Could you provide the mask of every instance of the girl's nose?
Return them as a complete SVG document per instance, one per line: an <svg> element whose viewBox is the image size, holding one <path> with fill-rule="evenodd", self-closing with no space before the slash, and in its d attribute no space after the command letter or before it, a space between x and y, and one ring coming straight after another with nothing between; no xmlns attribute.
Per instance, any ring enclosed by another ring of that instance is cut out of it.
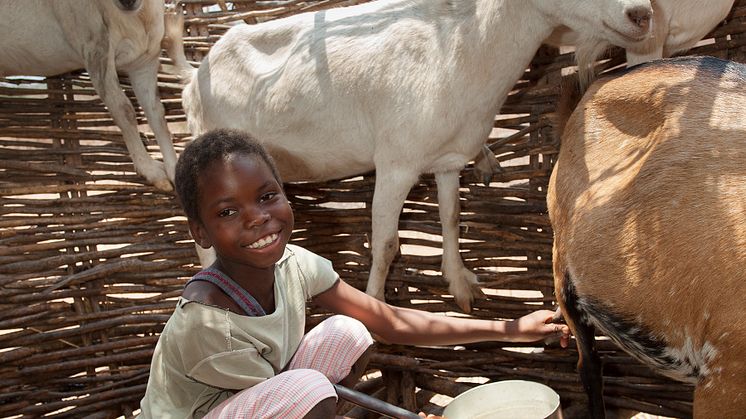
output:
<svg viewBox="0 0 746 419"><path fill-rule="evenodd" d="M247 216L244 223L247 228L251 228L257 226L259 226L265 223L270 219L270 215L268 212L261 209L257 209L253 211L246 211Z"/></svg>

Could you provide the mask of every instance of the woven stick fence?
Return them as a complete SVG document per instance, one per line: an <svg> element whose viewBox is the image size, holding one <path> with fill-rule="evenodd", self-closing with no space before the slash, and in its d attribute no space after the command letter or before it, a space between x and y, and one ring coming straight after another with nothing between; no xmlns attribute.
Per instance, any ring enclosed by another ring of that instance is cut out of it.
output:
<svg viewBox="0 0 746 419"><path fill-rule="evenodd" d="M154 345L186 280L200 268L184 218L173 195L156 190L136 174L120 134L83 71L45 79L23 77L0 79L0 402L0 417L132 417L144 392ZM509 319L552 304L551 229L546 213L545 191L559 140L553 136L551 118L563 69L572 67L572 55L542 47L496 119L494 133L487 141L502 167L488 187L479 183L471 166L462 171L461 251L467 267L477 273L486 295L475 302L472 318ZM517 350L510 345L485 343L456 347L408 347L378 344L370 367L383 373L360 384L359 389L411 410L439 413L442 407L436 396L454 396L482 381L521 378L544 382L559 392L565 405L585 400L575 368L577 351L539 346ZM331 259L344 280L364 290L370 262L368 244L374 173L334 182L286 184L297 218L293 241ZM431 176L424 176L409 195L400 222L402 252L392 265L387 287L387 300L395 305L461 316L439 273L440 230L435 183ZM679 417L691 416L692 388L658 376L605 340L600 341L608 406ZM310 10L354 4L364 1L237 1L221 4L207 1L183 0L187 16L186 51L197 62L231 25L241 21L252 24ZM746 0L738 0L729 18L708 36L710 42L689 52L746 62ZM159 88L178 152L190 138L185 127L178 80L164 73L159 78ZM140 111L142 140L156 158L159 151ZM621 50L613 50L600 64L602 69L622 65L624 60ZM313 307L309 312L309 327L328 315ZM136 101L126 78L121 78L127 94Z"/></svg>

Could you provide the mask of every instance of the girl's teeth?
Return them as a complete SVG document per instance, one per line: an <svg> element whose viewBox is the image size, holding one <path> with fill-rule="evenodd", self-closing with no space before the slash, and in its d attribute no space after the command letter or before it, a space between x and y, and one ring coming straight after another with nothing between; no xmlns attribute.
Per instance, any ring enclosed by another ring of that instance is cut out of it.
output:
<svg viewBox="0 0 746 419"><path fill-rule="evenodd" d="M278 233L274 233L261 239L249 245L249 248L254 249L262 248L268 245L273 242L278 238Z"/></svg>

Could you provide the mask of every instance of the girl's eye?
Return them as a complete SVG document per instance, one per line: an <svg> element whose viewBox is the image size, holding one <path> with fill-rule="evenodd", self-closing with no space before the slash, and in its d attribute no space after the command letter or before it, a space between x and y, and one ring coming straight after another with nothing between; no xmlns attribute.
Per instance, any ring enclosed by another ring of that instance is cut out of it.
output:
<svg viewBox="0 0 746 419"><path fill-rule="evenodd" d="M269 192L264 194L263 194L260 199L260 202L265 202L270 200L278 195L278 193L276 192Z"/></svg>
<svg viewBox="0 0 746 419"><path fill-rule="evenodd" d="M229 209L224 209L219 212L218 215L220 217L227 217L232 215L236 213L236 211L228 208Z"/></svg>

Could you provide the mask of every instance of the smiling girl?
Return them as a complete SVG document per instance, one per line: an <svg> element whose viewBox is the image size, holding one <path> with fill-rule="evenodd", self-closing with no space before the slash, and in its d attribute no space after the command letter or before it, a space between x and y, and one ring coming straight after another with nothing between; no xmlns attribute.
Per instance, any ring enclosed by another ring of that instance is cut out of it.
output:
<svg viewBox="0 0 746 419"><path fill-rule="evenodd" d="M332 382L352 386L364 371L373 340L370 331L389 343L423 345L444 345L488 341L530 342L558 335L566 347L569 331L566 325L547 324L555 312L540 310L513 321L492 321L450 317L388 305L346 284L334 270L330 261L298 246L288 244L295 220L273 161L262 146L243 131L214 130L199 137L182 152L176 167L176 190L195 242L203 248L213 247L217 256L215 263L189 280L156 346L145 396L141 402L141 418L334 418L337 398ZM306 302L311 300L335 314L305 334Z"/></svg>

